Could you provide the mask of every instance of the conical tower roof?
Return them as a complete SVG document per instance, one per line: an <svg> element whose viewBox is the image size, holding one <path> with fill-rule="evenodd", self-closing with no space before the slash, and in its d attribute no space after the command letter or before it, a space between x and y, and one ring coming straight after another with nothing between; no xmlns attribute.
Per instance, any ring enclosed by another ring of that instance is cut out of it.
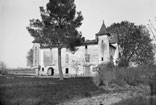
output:
<svg viewBox="0 0 156 105"><path fill-rule="evenodd" d="M98 37L100 35L109 35L109 34L106 29L106 27L104 23L104 20L103 23L101 27L99 32L97 33Z"/></svg>

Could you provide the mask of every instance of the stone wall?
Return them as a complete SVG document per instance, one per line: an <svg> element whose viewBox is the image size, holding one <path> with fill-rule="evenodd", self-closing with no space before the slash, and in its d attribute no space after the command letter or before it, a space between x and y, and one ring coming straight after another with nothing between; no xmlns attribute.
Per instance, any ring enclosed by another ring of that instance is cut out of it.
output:
<svg viewBox="0 0 156 105"><path fill-rule="evenodd" d="M79 75L89 75L93 72L92 71L93 66L95 66L99 63L98 58L99 58L98 53L98 45L82 45L84 46L76 47L79 49L75 52L74 53L65 48L62 48L61 52L62 68L64 74ZM52 48L54 49L41 49L40 52L40 65L41 67L40 74L45 75L47 74L47 70L50 66L51 67L53 68L56 75L59 74L58 69L58 49L56 48ZM84 71L89 70L89 74L85 74L86 72ZM88 57L85 56L87 55ZM43 69L44 66L44 71ZM50 57L52 58L49 58Z"/></svg>

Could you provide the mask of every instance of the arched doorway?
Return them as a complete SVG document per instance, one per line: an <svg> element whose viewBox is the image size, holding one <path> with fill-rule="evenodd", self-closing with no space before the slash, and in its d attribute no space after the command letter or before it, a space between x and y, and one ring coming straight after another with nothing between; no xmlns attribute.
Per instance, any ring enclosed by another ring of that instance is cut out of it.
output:
<svg viewBox="0 0 156 105"><path fill-rule="evenodd" d="M51 67L49 67L47 72L48 72L49 77L50 76L54 75L54 69Z"/></svg>

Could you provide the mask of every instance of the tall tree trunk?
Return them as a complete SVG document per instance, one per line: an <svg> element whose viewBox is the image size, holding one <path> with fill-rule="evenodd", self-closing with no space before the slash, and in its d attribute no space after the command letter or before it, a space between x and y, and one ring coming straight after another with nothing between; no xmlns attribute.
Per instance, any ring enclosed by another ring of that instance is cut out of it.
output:
<svg viewBox="0 0 156 105"><path fill-rule="evenodd" d="M63 77L62 67L61 58L61 49L62 48L58 47L58 64L59 74L60 80L61 80L65 79Z"/></svg>

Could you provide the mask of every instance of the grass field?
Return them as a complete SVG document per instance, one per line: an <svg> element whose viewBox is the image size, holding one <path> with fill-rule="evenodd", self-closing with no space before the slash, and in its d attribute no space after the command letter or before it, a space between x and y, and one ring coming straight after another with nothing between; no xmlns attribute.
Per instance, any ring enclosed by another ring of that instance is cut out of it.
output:
<svg viewBox="0 0 156 105"><path fill-rule="evenodd" d="M46 78L28 77L10 76L11 77L4 76L0 76L0 105L54 105L58 104L62 102L68 101L74 99L78 99L86 97L88 97L104 93L104 91L96 87L92 81L92 78L87 77L75 78L68 78L63 81L58 80L60 79L54 78Z"/></svg>

